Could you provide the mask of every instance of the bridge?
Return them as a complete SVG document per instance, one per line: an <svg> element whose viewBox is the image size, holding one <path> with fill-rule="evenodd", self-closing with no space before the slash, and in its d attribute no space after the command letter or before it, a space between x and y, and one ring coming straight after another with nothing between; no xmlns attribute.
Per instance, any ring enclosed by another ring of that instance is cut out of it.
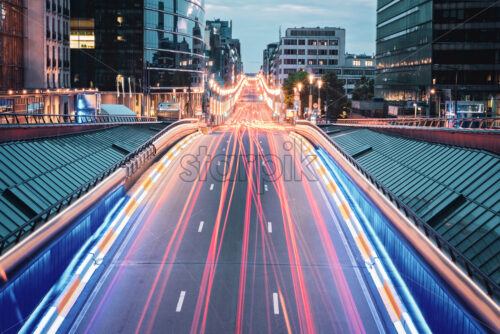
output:
<svg viewBox="0 0 500 334"><path fill-rule="evenodd" d="M233 89L222 89L212 82L211 108L215 115L210 124L190 119L169 125L152 124L124 125L77 135L2 144L3 180L18 180L2 186L2 225L14 216L6 208L32 214L8 225L16 233L2 235L3 254L0 260L0 331L45 333L162 332L281 332L428 333L432 332L483 333L500 331L499 272L498 156L491 153L388 135L369 128L336 123L321 129L308 122L285 123L279 116L281 91L269 88L262 78L242 78ZM74 147L69 142L90 140L101 137L86 156L89 163L108 157L91 168L80 168L84 156L61 149ZM449 183L445 182L446 174L427 166L431 161L463 171ZM29 175L18 175L28 151L33 166ZM56 164L49 156L62 157L74 154L55 169L48 168ZM77 184L70 185L79 173L88 174ZM67 183L67 196L55 187ZM48 169L43 173L36 173L36 163ZM137 130L143 134L127 144Z"/></svg>

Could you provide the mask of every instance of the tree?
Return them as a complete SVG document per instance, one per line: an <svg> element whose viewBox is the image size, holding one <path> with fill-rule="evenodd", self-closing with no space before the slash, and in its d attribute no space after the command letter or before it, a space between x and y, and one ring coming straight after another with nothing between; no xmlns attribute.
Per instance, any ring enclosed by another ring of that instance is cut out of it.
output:
<svg viewBox="0 0 500 334"><path fill-rule="evenodd" d="M372 79L368 79L367 77L363 76L357 83L356 81L355 87L353 91L352 98L354 100L361 100L359 101L370 100L374 95L374 80Z"/></svg>
<svg viewBox="0 0 500 334"><path fill-rule="evenodd" d="M324 105L327 105L327 118L330 119L339 117L348 101L344 89L344 84L343 80L339 80L336 74L332 72L326 74L322 77L323 85L321 90L322 106L320 106L322 114L324 111ZM285 81L283 85L284 101L289 108L292 108L294 103L294 90L301 82L303 86L300 96L303 110L309 106L309 99L310 85L308 77L309 73L303 70L293 73L291 73ZM313 85L312 93L314 102L318 101L318 93L319 91L316 82Z"/></svg>
<svg viewBox="0 0 500 334"><path fill-rule="evenodd" d="M284 97L284 101L288 108L292 108L294 103L294 90L298 85L300 81L303 85L302 92L301 96L302 106L306 106L305 102L308 98L309 87L308 78L308 73L302 70L294 73L290 73L288 77L285 81L283 85ZM305 94L306 88L307 86L307 94Z"/></svg>
<svg viewBox="0 0 500 334"><path fill-rule="evenodd" d="M342 112L344 107L348 104L348 100L344 88L344 81L339 79L334 72L330 72L326 74L322 78L324 85L321 91L322 98L327 107L327 119L334 119L339 118Z"/></svg>

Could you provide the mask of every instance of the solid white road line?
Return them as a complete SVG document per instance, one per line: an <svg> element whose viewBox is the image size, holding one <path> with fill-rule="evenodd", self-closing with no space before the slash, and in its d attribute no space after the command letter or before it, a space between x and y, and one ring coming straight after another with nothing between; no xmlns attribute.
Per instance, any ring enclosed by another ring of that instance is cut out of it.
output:
<svg viewBox="0 0 500 334"><path fill-rule="evenodd" d="M198 229L198 232L201 233L204 225L204 221L201 221Z"/></svg>
<svg viewBox="0 0 500 334"><path fill-rule="evenodd" d="M176 310L176 312L181 312L186 292L187 291L181 291L177 305Z"/></svg>
<svg viewBox="0 0 500 334"><path fill-rule="evenodd" d="M278 297L278 293L273 293L273 303L274 313L275 315L279 315L279 310Z"/></svg>
<svg viewBox="0 0 500 334"><path fill-rule="evenodd" d="M271 235L272 231L272 222L268 222L268 233L270 233Z"/></svg>
<svg viewBox="0 0 500 334"><path fill-rule="evenodd" d="M214 187L214 184L211 184L210 189L210 191L213 191Z"/></svg>

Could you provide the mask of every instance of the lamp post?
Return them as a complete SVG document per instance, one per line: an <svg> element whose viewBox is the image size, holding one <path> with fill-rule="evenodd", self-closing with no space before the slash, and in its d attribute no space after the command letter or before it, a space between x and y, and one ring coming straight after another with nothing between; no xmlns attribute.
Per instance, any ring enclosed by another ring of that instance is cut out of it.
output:
<svg viewBox="0 0 500 334"><path fill-rule="evenodd" d="M321 95L321 91L323 84L323 82L320 78L317 83L318 87L318 117L321 116L322 106Z"/></svg>
<svg viewBox="0 0 500 334"><path fill-rule="evenodd" d="M309 94L309 108L308 112L310 113L312 110L313 99L312 92L312 88L314 81L314 76L313 74L309 74L310 91Z"/></svg>
<svg viewBox="0 0 500 334"><path fill-rule="evenodd" d="M303 85L301 81L300 83L299 81L297 89L298 87L299 101L299 108L298 112L299 116L302 116L302 111L301 100L300 96L303 88Z"/></svg>

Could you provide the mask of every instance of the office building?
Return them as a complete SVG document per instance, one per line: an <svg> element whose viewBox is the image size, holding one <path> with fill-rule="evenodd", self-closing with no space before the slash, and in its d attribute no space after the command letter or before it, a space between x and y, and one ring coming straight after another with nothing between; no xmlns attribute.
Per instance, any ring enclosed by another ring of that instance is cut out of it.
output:
<svg viewBox="0 0 500 334"><path fill-rule="evenodd" d="M357 83L364 77L371 79L375 79L375 73L376 65L375 56L346 54L345 59L345 64L340 69L340 75L337 71L337 76L344 81L344 87L346 94L349 99L352 99L352 93Z"/></svg>
<svg viewBox="0 0 500 334"><path fill-rule="evenodd" d="M282 85L290 73L294 73L301 69L305 70L318 76L321 76L331 71L336 70L345 65L345 29L324 27L326 28L290 28L286 30L285 36L280 39L280 44L278 49L279 59L275 62L276 82L277 85Z"/></svg>
<svg viewBox="0 0 500 334"><path fill-rule="evenodd" d="M500 36L498 27L500 23L500 4L494 4L490 1L457 1L451 0L417 1L403 0L399 1L379 0L377 7L377 56L376 95L391 101L424 101L432 106L428 110L431 114L436 112L436 101L482 101L490 114L498 115L500 110L499 98L500 94Z"/></svg>
<svg viewBox="0 0 500 334"><path fill-rule="evenodd" d="M274 81L274 70L275 62L278 56L276 51L277 51L279 47L279 43L269 43L263 53L263 61L262 72L265 76L267 79L269 83Z"/></svg>
<svg viewBox="0 0 500 334"><path fill-rule="evenodd" d="M0 0L0 50L3 50L0 53L0 91L4 91L20 89L23 87L23 23L24 19L23 12L23 0L9 0L11 1Z"/></svg>
<svg viewBox="0 0 500 334"><path fill-rule="evenodd" d="M222 21L218 19L206 22L205 35L207 45L208 67L209 72L213 75L214 80L218 81L222 86L234 84L236 79L239 74L243 73L243 65L241 57L241 45L239 40L232 37L232 21Z"/></svg>
<svg viewBox="0 0 500 334"><path fill-rule="evenodd" d="M44 1L36 0L25 0L26 11L25 9L24 35L24 88L31 89L47 89L70 88L70 83L69 21L70 17L70 5L69 0L48 0Z"/></svg>
<svg viewBox="0 0 500 334"><path fill-rule="evenodd" d="M91 88L95 86L95 67L96 63L95 46L95 27L94 8L91 1L71 0L71 6L72 10L71 14L70 29L70 43L71 65L71 86L74 88Z"/></svg>
<svg viewBox="0 0 500 334"><path fill-rule="evenodd" d="M158 108L159 103L173 101L181 104L180 108L185 112L192 112L194 107L200 104L205 78L205 45L203 34L205 28L203 3L198 1L150 0L137 1L133 0L114 1L102 0L71 0L82 10L72 16L72 58L83 66L74 65L72 69L72 80L77 87L95 87L102 91L116 93L112 101L107 99L107 94L103 94L103 102L124 104L138 113L152 115Z"/></svg>

